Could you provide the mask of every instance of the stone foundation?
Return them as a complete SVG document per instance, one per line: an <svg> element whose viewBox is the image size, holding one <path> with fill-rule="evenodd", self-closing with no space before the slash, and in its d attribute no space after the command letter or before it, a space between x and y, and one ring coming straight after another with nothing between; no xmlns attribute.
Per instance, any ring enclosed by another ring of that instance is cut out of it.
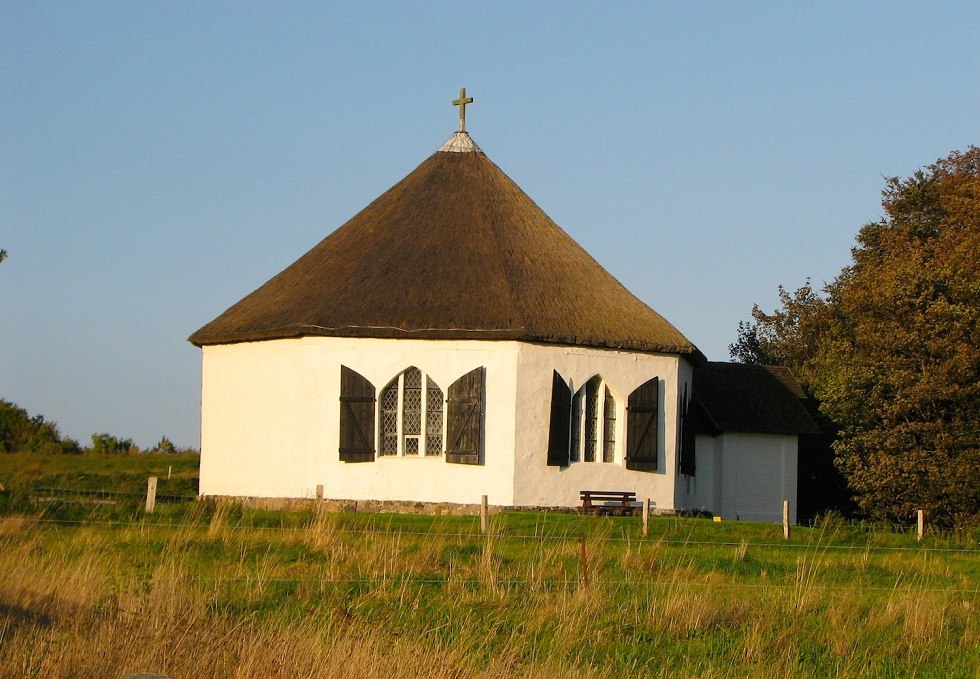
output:
<svg viewBox="0 0 980 679"><path fill-rule="evenodd" d="M250 509L280 511L309 511L317 509L328 512L371 513L391 513L431 515L479 516L480 512L480 504L429 503L406 501L389 501L295 498L274 498L223 496L208 496L212 499L221 502L239 503ZM492 506L487 508L490 514L496 514L508 508Z"/></svg>
<svg viewBox="0 0 980 679"><path fill-rule="evenodd" d="M391 513L442 516L480 516L480 504L439 503L404 501L352 500L299 498L273 498L230 496L207 496L207 498L220 502L238 503L250 509L278 511L311 511L317 509L328 512L371 513ZM577 507L555 506L501 506L489 505L488 514L494 515L506 511L530 511L550 513L575 514L579 511ZM676 511L652 508L651 513L655 515L676 515ZM632 516L641 516L642 506L634 506L632 510ZM610 507L617 514L622 509Z"/></svg>

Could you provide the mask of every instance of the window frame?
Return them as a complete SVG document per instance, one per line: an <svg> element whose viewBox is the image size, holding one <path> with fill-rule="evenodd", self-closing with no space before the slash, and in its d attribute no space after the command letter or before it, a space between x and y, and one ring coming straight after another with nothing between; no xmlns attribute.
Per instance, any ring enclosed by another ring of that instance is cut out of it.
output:
<svg viewBox="0 0 980 679"><path fill-rule="evenodd" d="M378 443L378 458L438 459L445 458L447 429L447 393L427 372L413 365L401 370L397 376L388 381L381 391L381 397L377 399L377 424L376 439ZM405 434L405 376L411 369L420 373L420 399L419 432L411 434ZM429 453L429 396L430 386L438 390L441 395L441 424L439 436L441 450L437 453ZM386 435L384 417L385 413L384 404L385 394L392 388L396 389L397 401L395 416L396 446L394 452L385 452L384 443ZM406 438L416 439L418 446L417 452L406 452Z"/></svg>
<svg viewBox="0 0 980 679"><path fill-rule="evenodd" d="M571 401L569 448L569 465L580 462L591 464L622 464L623 458L621 436L619 430L621 424L620 407L620 400L608 382L599 373L591 377L573 393ZM590 427L589 412L590 385L595 384L593 396L595 401L596 413L592 443L594 449L592 459L586 459L589 443L588 435ZM612 449L610 459L606 459L606 448L611 444ZM608 436L611 423L612 439ZM608 413L610 402L612 413Z"/></svg>

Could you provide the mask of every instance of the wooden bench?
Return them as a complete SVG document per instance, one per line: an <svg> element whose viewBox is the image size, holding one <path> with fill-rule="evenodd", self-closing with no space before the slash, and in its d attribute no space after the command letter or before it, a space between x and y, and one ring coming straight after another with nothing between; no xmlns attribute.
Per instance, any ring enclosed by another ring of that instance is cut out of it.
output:
<svg viewBox="0 0 980 679"><path fill-rule="evenodd" d="M592 513L596 514L617 512L625 516L632 512L632 506L636 499L636 493L631 491L606 491L584 490L579 493L582 502L581 513L586 514ZM593 502L618 502L620 506L600 505L594 505Z"/></svg>

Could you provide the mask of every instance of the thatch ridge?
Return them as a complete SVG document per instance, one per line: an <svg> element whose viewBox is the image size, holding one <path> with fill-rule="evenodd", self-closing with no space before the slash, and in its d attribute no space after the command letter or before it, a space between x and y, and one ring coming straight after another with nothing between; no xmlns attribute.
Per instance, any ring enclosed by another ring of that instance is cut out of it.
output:
<svg viewBox="0 0 980 679"><path fill-rule="evenodd" d="M628 291L540 209L510 178L479 151L463 153L437 152L287 268L192 335L189 339L196 346L312 335L395 338L513 340L683 354L704 360L697 348L662 317Z"/></svg>

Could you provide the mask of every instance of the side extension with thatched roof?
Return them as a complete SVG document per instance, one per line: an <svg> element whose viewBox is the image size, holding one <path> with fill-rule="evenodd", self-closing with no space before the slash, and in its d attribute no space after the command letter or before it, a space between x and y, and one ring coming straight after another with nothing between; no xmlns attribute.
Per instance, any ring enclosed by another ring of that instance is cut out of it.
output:
<svg viewBox="0 0 980 679"><path fill-rule="evenodd" d="M795 522L799 435L820 433L803 404L806 395L790 371L785 367L749 365L710 361L694 369L692 415L696 435L693 451L685 451L681 469L689 474L686 496L683 501L689 509L706 510L731 518L747 520L777 521L782 500L791 499L791 516Z"/></svg>
<svg viewBox="0 0 980 679"><path fill-rule="evenodd" d="M780 366L765 366L720 362L709 362L694 371L694 392L703 408L704 418L699 421L705 433L717 434L724 431L778 434L816 434L820 431L801 402L807 396L788 368Z"/></svg>

